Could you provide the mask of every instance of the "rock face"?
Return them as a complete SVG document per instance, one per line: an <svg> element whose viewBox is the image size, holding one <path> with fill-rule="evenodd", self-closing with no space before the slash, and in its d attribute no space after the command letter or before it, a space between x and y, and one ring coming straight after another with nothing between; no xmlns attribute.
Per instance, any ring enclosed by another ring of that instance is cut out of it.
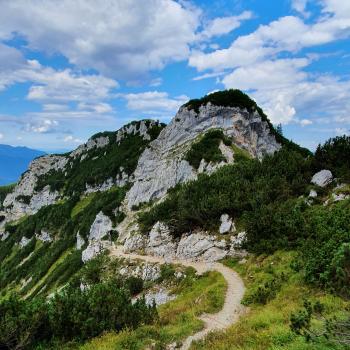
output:
<svg viewBox="0 0 350 350"><path fill-rule="evenodd" d="M312 183L318 186L323 187L327 186L329 184L333 181L333 176L330 170L322 170L318 172L312 177L311 183Z"/></svg>
<svg viewBox="0 0 350 350"><path fill-rule="evenodd" d="M120 274L126 276L132 276L141 278L145 281L154 281L158 279L161 275L160 272L160 268L159 264L154 264L145 262L139 265L127 266L123 266L119 271Z"/></svg>
<svg viewBox="0 0 350 350"><path fill-rule="evenodd" d="M101 212L99 212L96 217L90 229L89 237L89 241L94 240L100 240L110 233L113 227L111 219L107 216L105 215Z"/></svg>
<svg viewBox="0 0 350 350"><path fill-rule="evenodd" d="M64 169L68 161L68 157L62 156L50 155L46 156L40 157L32 161L27 172L23 174L19 182L13 192L9 193L6 197L3 204L5 208L7 215L13 220L18 218L25 214L32 214L38 211L41 207L49 205L54 203L58 196L58 192L51 192L48 186L44 187L40 192L35 190L39 177L46 174L52 170L56 170L56 171ZM27 197L28 201L24 202L20 198Z"/></svg>
<svg viewBox="0 0 350 350"><path fill-rule="evenodd" d="M89 139L85 144L81 145L75 150L65 155L49 155L40 157L32 161L28 170L22 176L19 182L13 191L7 195L3 203L5 210L0 214L5 216L5 220L0 223L0 232L2 232L6 223L18 219L24 215L30 215L34 214L42 207L56 203L60 197L60 193L56 191L51 191L49 186L45 186L40 190L37 189L39 178L53 171L61 171L64 175L77 159L81 161L88 157L88 152L94 149L102 149L108 145L112 141L109 137L102 134L101 136L96 135ZM154 126L159 126L159 121L143 120L143 121L131 123L118 130L115 134L115 141L118 145L127 135L140 135L146 140L150 140L149 130ZM115 175L115 178L111 178L102 183L92 187L86 184L86 193L109 190L113 186L123 186L132 181L134 176L126 174L123 167L120 167L119 173Z"/></svg>
<svg viewBox="0 0 350 350"><path fill-rule="evenodd" d="M155 255L165 257L173 257L176 250L176 244L172 240L168 227L162 223L158 222L153 226L151 232L150 230L148 245L146 249L147 254Z"/></svg>
<svg viewBox="0 0 350 350"><path fill-rule="evenodd" d="M82 260L84 263L90 260L99 254L104 250L110 247L111 243L109 235L110 232L113 228L112 220L101 212L99 212L96 217L90 229L88 240L88 245L82 253ZM78 233L77 238L77 249L81 249L85 242L82 237Z"/></svg>
<svg viewBox="0 0 350 350"><path fill-rule="evenodd" d="M266 154L275 152L281 147L270 132L268 124L262 121L258 112L250 112L236 108L215 106L209 103L201 107L198 114L194 110L190 110L186 107L181 107L175 117L168 126L163 129L157 139L153 141L140 157L134 176L134 183L127 195L128 206L131 207L150 200L164 196L169 188L173 187L178 183L197 178L197 172L184 158L185 153L197 137L211 129L218 128L223 130L225 134L231 138L236 145L249 152L252 156L261 158ZM223 155L228 154L225 149Z"/></svg>
<svg viewBox="0 0 350 350"><path fill-rule="evenodd" d="M76 241L76 248L77 250L81 250L85 243L85 241L83 237L78 233L77 232Z"/></svg>
<svg viewBox="0 0 350 350"><path fill-rule="evenodd" d="M150 291L148 292L144 295L146 304L150 306L154 303L158 306L166 303L170 301L175 299L177 297L174 295L170 295L168 290L161 288L159 290L155 291Z"/></svg>
<svg viewBox="0 0 350 350"><path fill-rule="evenodd" d="M201 260L210 262L219 260L232 253L236 254L240 249L240 245L245 241L245 232L238 233L237 237L232 237L230 241L202 232L189 233L185 234L179 239L175 239L171 236L169 228L163 223L157 222L150 232L149 236L138 234L130 235L126 240L124 244L124 251L129 253L136 251L144 251L146 254L158 256L171 260Z"/></svg>
<svg viewBox="0 0 350 350"><path fill-rule="evenodd" d="M312 189L311 191L310 189L310 192L308 196L311 198L316 198L317 196L317 192L316 191Z"/></svg>

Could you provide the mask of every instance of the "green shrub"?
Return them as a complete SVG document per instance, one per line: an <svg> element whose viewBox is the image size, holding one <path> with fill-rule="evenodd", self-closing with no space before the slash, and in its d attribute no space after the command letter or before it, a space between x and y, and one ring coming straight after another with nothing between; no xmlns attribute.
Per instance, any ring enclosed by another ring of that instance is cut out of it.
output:
<svg viewBox="0 0 350 350"><path fill-rule="evenodd" d="M293 152L288 149L283 148L272 156L265 157L262 162L255 159L250 159L236 164L223 167L210 176L202 174L194 181L179 185L169 191L167 198L159 204L154 206L148 211L144 211L139 218L141 229L146 233L158 221L162 221L169 225L174 235L179 235L185 232L189 232L197 227L217 230L221 214L228 213L236 219L243 217L244 213L256 211L265 206L281 203L305 193L307 187L311 177L310 161L297 152Z"/></svg>
<svg viewBox="0 0 350 350"><path fill-rule="evenodd" d="M310 283L325 287L350 297L350 279L348 278L349 264L349 249L348 244L350 241L350 200L345 200L330 207L318 206L311 208L305 213L306 221L305 230L307 233L307 237L300 248L300 255L305 273L305 279Z"/></svg>
<svg viewBox="0 0 350 350"><path fill-rule="evenodd" d="M16 185L17 184L13 184L5 186L0 186L0 210L3 210L3 202L5 199L8 193L12 192L12 191Z"/></svg>
<svg viewBox="0 0 350 350"><path fill-rule="evenodd" d="M284 281L288 278L282 273L272 277L262 284L257 287L256 289L246 296L244 298L243 303L247 305L254 303L259 304L265 305L269 301L275 298L275 297L280 290Z"/></svg>
<svg viewBox="0 0 350 350"><path fill-rule="evenodd" d="M343 181L350 181L350 136L344 136L346 135L333 138L331 138L322 145L319 145L315 153L315 170L327 169L331 170L334 175L339 178Z"/></svg>
<svg viewBox="0 0 350 350"><path fill-rule="evenodd" d="M122 140L117 142L117 132L107 132L96 134L93 138L103 136L109 138L109 143L104 147L90 149L85 159L81 160L80 157L75 158L71 158L64 172L60 170L58 171L53 170L39 178L36 188L38 191L47 185L50 185L51 190L57 190L62 191L62 194L69 196L82 194L86 188L86 184L93 185L98 185L111 178L115 179L121 173L121 169L130 176L135 169L140 156L151 140L156 138L165 125L159 122L149 129L150 140L145 140L139 133L133 134L125 134ZM133 122L138 126L140 122Z"/></svg>
<svg viewBox="0 0 350 350"><path fill-rule="evenodd" d="M210 130L197 142L192 145L190 150L186 154L185 158L194 168L198 169L201 161L203 158L207 163L211 162L218 163L222 161L226 161L226 159L219 148L220 143L223 141L228 145L231 145L231 140L226 137L221 130Z"/></svg>
<svg viewBox="0 0 350 350"><path fill-rule="evenodd" d="M106 331L119 331L125 328L132 329L140 325L152 323L157 317L155 306L147 306L144 299L140 299L132 304L130 295L125 289L118 287L114 280L104 283L98 283L83 290L69 286L59 293L55 294L49 301L36 297L30 300L24 300L12 294L8 299L0 302L0 349L27 349L37 345L40 349L41 344L48 349L51 342L82 341L97 336Z"/></svg>

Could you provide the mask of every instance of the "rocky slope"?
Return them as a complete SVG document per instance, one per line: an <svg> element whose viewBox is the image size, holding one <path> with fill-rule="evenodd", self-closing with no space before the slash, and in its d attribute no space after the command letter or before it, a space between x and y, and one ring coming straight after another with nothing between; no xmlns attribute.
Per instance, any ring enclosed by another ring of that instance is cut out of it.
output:
<svg viewBox="0 0 350 350"><path fill-rule="evenodd" d="M251 156L261 158L266 154L271 154L280 148L269 127L268 123L264 121L256 110L251 112L235 107L214 106L210 103L200 107L198 112L185 106L181 107L177 114L166 128L162 131L157 139L151 143L141 156L135 171L133 185L127 196L129 207L157 198L164 196L167 190L180 182L195 178L197 174L191 165L184 159L184 155L196 138L211 129L220 129L239 147L249 152ZM228 162L232 162L234 157L230 157L230 153L226 153ZM206 165L201 165L205 172Z"/></svg>
<svg viewBox="0 0 350 350"><path fill-rule="evenodd" d="M126 251L143 251L149 254L170 258L215 261L229 255L245 256L239 248L246 234L236 230L234 221L224 212L215 234L202 231L188 232L175 240L170 234L168 227L160 222L156 223L148 235L140 235L137 219L139 209L165 197L168 190L180 183L196 179L200 173L212 173L224 165L234 163L239 155L261 159L264 155L273 153L282 147L276 140L276 132L256 104L240 91L214 93L212 101L207 97L182 106L168 126L149 120L130 123L116 132L99 133L69 154L44 156L33 161L16 186L4 199L0 216L0 235L8 255L16 251L20 261L25 254L26 264L37 264L44 277L50 267L43 269L37 257L38 252L53 263L56 256L64 261L60 266L71 266L73 257L78 270L81 261L85 263L111 245L116 235ZM25 289L30 291L50 288L45 280L31 281ZM189 158L189 152L196 153L196 145L204 148L203 156L197 167ZM14 266L7 262L4 268L6 284L13 280ZM205 144L201 144L207 135L214 130L219 132ZM229 101L221 106L216 98L219 94ZM45 245L45 251L41 251L35 241ZM206 161L206 153L215 155ZM17 252L18 245L23 251ZM24 249L30 253L26 257ZM49 241L41 237L50 237Z"/></svg>

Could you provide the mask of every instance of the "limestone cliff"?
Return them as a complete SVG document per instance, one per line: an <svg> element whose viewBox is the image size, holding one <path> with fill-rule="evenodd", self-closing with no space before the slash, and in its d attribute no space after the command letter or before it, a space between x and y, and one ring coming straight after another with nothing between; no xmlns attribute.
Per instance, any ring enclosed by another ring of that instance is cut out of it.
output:
<svg viewBox="0 0 350 350"><path fill-rule="evenodd" d="M151 143L141 156L134 174L133 185L127 196L129 207L157 198L164 196L167 190L180 182L196 178L198 172L184 159L184 155L196 138L211 129L220 129L239 147L249 152L251 156L261 158L266 154L271 154L280 148L267 123L261 117L257 111L251 112L235 107L228 107L216 106L209 103L199 108L199 114L194 110L184 106L178 112L167 127L163 129L158 138ZM234 161L227 156L228 163Z"/></svg>

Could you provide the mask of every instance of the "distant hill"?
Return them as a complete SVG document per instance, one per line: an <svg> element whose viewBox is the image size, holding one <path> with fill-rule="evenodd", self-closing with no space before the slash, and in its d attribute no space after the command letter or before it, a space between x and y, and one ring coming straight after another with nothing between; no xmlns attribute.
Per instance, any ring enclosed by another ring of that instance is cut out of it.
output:
<svg viewBox="0 0 350 350"><path fill-rule="evenodd" d="M4 185L16 182L22 173L27 170L29 164L35 157L41 156L45 154L45 152L24 147L14 147L7 145L0 144L0 185Z"/></svg>

